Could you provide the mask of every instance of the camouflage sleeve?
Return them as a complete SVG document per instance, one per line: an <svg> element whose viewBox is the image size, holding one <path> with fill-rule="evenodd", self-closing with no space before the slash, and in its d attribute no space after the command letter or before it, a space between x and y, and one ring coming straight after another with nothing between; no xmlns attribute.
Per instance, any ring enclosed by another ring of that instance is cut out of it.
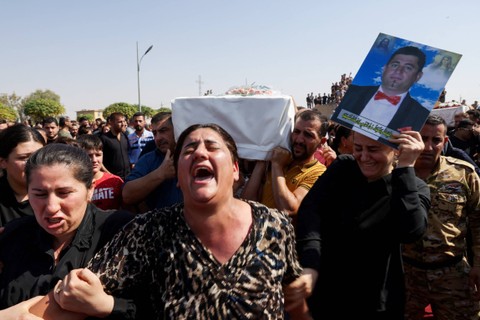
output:
<svg viewBox="0 0 480 320"><path fill-rule="evenodd" d="M480 177L473 171L466 174L467 181L469 189L469 195L467 203L467 210L468 226L471 237L471 249L474 255L473 264L476 266L480 266Z"/></svg>

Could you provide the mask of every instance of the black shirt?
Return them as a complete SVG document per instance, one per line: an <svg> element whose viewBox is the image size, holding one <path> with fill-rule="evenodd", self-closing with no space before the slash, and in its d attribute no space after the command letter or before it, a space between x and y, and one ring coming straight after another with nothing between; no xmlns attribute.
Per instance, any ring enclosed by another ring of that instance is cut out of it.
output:
<svg viewBox="0 0 480 320"><path fill-rule="evenodd" d="M26 216L33 216L33 210L30 205L28 201L29 200L18 203L16 199L15 194L8 182L6 173L0 179L0 226L3 226L10 221L14 220L14 219Z"/></svg>
<svg viewBox="0 0 480 320"><path fill-rule="evenodd" d="M462 150L470 157L472 161L475 161L475 156L477 153L479 148L478 145L478 138L475 137L466 141L460 139L456 137L453 132L453 134L449 135L449 140L450 142L453 146Z"/></svg>
<svg viewBox="0 0 480 320"><path fill-rule="evenodd" d="M129 146L128 139L124 133L120 133L120 141L111 131L99 136L102 141L103 145L103 163L108 170L113 174L118 176L125 180L126 176L130 173L130 164L128 152Z"/></svg>
<svg viewBox="0 0 480 320"><path fill-rule="evenodd" d="M72 269L84 267L97 251L126 223L133 218L132 214L125 211L103 211L89 203L84 217L71 244L62 250L59 261L55 266L54 251L52 247L53 237L40 227L36 221L35 217L27 217L13 221L6 226L5 230L0 236L0 310L38 295L45 295L53 288L58 280L62 279Z"/></svg>
<svg viewBox="0 0 480 320"><path fill-rule="evenodd" d="M421 237L425 230L427 213L430 206L430 194L428 186L416 176L413 168L400 168L374 182L368 182L361 172L355 159L350 155L340 155L319 178L301 203L298 213L297 242L301 266L318 270L319 277L309 303L314 318L328 318L328 312L341 313L345 319L386 319L391 320L403 318L403 277L400 247L401 243L412 242ZM347 310L337 310L339 301L348 302Z"/></svg>

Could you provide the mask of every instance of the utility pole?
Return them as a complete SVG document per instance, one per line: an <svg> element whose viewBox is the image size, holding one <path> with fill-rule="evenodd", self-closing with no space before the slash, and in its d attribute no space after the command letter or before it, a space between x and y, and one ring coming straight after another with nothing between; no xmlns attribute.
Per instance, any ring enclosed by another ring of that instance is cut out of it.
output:
<svg viewBox="0 0 480 320"><path fill-rule="evenodd" d="M199 96L203 95L202 94L202 91L201 86L203 83L201 79L201 75L199 75L199 77L197 81L196 82L198 83L199 89Z"/></svg>
<svg viewBox="0 0 480 320"><path fill-rule="evenodd" d="M141 112L140 92L140 65L143 58L153 47L153 45L150 46L141 57L139 60L138 47L138 40L136 44L137 52L137 79L138 97L138 110Z"/></svg>

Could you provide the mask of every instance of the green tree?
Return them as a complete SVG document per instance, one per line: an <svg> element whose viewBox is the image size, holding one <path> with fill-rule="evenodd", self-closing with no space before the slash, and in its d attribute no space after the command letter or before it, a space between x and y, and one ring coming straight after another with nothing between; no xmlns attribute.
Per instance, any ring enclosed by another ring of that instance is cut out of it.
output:
<svg viewBox="0 0 480 320"><path fill-rule="evenodd" d="M41 99L52 100L57 102L60 103L60 96L50 90L36 90L36 91L27 96L23 99L23 103L25 103L25 104L31 100L36 100Z"/></svg>
<svg viewBox="0 0 480 320"><path fill-rule="evenodd" d="M103 116L106 120L107 119L109 115L115 112L120 112L126 116L129 120L132 117L135 112L137 112L137 107L134 105L129 104L124 102L119 102L110 105L106 108L103 111Z"/></svg>
<svg viewBox="0 0 480 320"><path fill-rule="evenodd" d="M77 116L77 120L78 122L80 118L83 117L87 118L90 123L92 123L94 120L94 116L91 114L85 114L79 113Z"/></svg>
<svg viewBox="0 0 480 320"><path fill-rule="evenodd" d="M53 116L51 117L56 117L65 113L65 108L57 101L48 99L44 99L40 98L35 100L30 100L26 103L24 107L24 111L25 115L30 116L33 121L42 121L46 117Z"/></svg>
<svg viewBox="0 0 480 320"><path fill-rule="evenodd" d="M146 118L150 118L156 113L154 109L150 107L146 106L142 106L142 111L145 115Z"/></svg>
<svg viewBox="0 0 480 320"><path fill-rule="evenodd" d="M155 115L156 113L165 112L169 112L173 111L169 108L165 107L163 107L159 108L157 111L156 109Z"/></svg>
<svg viewBox="0 0 480 320"><path fill-rule="evenodd" d="M16 95L15 93L14 93L10 95L4 94L0 95L0 103L4 105L6 107L8 107L16 111L17 116L15 117L21 117L19 118L23 121L25 117L23 115L23 110L21 107L21 97Z"/></svg>
<svg viewBox="0 0 480 320"><path fill-rule="evenodd" d="M25 108L31 101L35 101L41 99L49 100L54 101L61 105L60 100L60 96L50 90L36 90L36 91L27 96L22 99L19 106L17 110L21 119L24 120L25 116L29 115L25 112ZM41 119L37 119L37 121L42 121L43 117ZM54 116L49 114L48 116Z"/></svg>
<svg viewBox="0 0 480 320"><path fill-rule="evenodd" d="M8 121L15 122L17 119L17 114L15 110L11 107L0 102L0 119L3 119Z"/></svg>

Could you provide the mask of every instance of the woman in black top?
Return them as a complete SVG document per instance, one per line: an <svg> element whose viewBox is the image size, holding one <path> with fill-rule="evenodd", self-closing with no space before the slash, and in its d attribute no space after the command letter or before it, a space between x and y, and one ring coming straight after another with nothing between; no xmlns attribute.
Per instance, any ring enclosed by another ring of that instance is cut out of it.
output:
<svg viewBox="0 0 480 320"><path fill-rule="evenodd" d="M128 221L132 218L132 214L125 212L103 211L88 202L94 190L92 164L86 152L82 149L64 144L50 144L31 155L26 166L26 173L29 199L35 215L16 220L6 225L4 232L0 236L0 265L2 266L0 276L0 310L39 295L45 295L53 288L58 280L63 278L70 270L84 266L103 245ZM0 312L0 319L5 316Z"/></svg>
<svg viewBox="0 0 480 320"><path fill-rule="evenodd" d="M22 124L17 124L4 130L0 134L0 167L3 172L0 176L0 227L13 219L29 215L33 216L33 211L28 201L26 180L24 172L25 164L31 154L45 145L45 141L40 133L35 129Z"/></svg>
<svg viewBox="0 0 480 320"><path fill-rule="evenodd" d="M399 145L396 150L355 132L353 155L340 155L317 181L302 202L298 214L297 248L304 274L300 279L305 281L305 286L298 285L299 291L314 289L309 301L309 307L314 319L328 319L333 314L342 319L394 320L403 318L403 287L404 283L400 250L401 243L412 242L422 236L426 226L426 218L430 203L429 189L424 182L416 177L413 166L416 159L423 149L422 138L418 132L409 131L395 136L390 141ZM286 300L295 300L290 293Z"/></svg>

